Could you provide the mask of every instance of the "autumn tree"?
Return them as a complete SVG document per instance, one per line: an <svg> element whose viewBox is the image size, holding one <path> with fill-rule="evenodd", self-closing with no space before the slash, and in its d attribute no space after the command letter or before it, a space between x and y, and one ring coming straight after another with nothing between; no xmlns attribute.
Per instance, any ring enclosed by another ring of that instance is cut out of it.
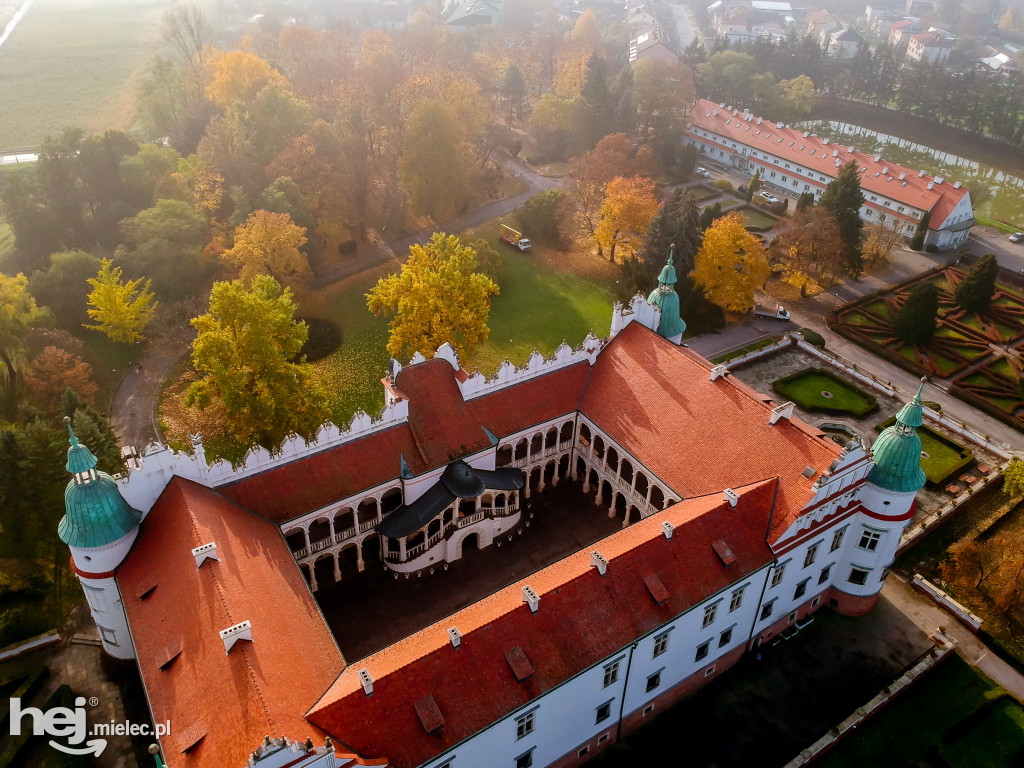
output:
<svg viewBox="0 0 1024 768"><path fill-rule="evenodd" d="M130 343L144 340L143 332L151 319L157 304L152 293L149 289L150 281L143 283L141 278L123 282L121 267L114 268L111 259L102 259L97 277L88 279L92 289L88 299L88 316L97 323L85 327L103 332L115 342Z"/></svg>
<svg viewBox="0 0 1024 768"><path fill-rule="evenodd" d="M813 81L805 75L800 75L795 78L778 82L780 99L778 105L779 119L788 122L806 119L811 112L817 99Z"/></svg>
<svg viewBox="0 0 1024 768"><path fill-rule="evenodd" d="M694 90L692 73L681 63L670 63L653 59L641 59L632 65L632 76L631 99L636 112L635 131L644 141L652 130L660 135L682 119L693 100Z"/></svg>
<svg viewBox="0 0 1024 768"><path fill-rule="evenodd" d="M35 299L29 291L27 278L22 274L12 277L0 273L0 361L5 366L1 380L4 396L4 414L9 418L13 417L21 387L19 364L26 334L30 328L46 323L50 318L49 310L37 306Z"/></svg>
<svg viewBox="0 0 1024 768"><path fill-rule="evenodd" d="M186 403L204 409L218 404L224 408L227 429L234 442L243 449L256 444L276 451L284 438L293 433L309 438L329 416L325 394L311 379L311 365L297 359L308 334L306 325L294 319L295 305L290 291L268 275L255 275L248 287L240 281L215 283L210 298L210 312L191 321L198 334L192 346L191 361L201 378L189 387Z"/></svg>
<svg viewBox="0 0 1024 768"><path fill-rule="evenodd" d="M247 284L257 275L268 274L291 288L306 285L313 279L308 259L302 249L306 242L305 229L293 223L289 215L257 210L250 215L245 222L235 230L233 246L222 254L224 261L238 268L240 279Z"/></svg>
<svg viewBox="0 0 1024 768"><path fill-rule="evenodd" d="M25 375L25 382L33 397L33 402L49 412L56 412L62 397L67 389L73 389L86 401L91 404L98 390L92 378L92 367L79 356L55 346L46 346L30 363Z"/></svg>
<svg viewBox="0 0 1024 768"><path fill-rule="evenodd" d="M214 70L213 79L205 89L206 97L220 107L227 107L237 100L245 102L250 101L269 83L287 83L286 79L266 61L257 55L248 51L236 50L220 54L212 63Z"/></svg>
<svg viewBox="0 0 1024 768"><path fill-rule="evenodd" d="M866 229L867 235L862 248L862 255L866 263L873 265L881 264L888 261L891 250L903 240L903 225L898 218L881 214L880 220L869 224Z"/></svg>
<svg viewBox="0 0 1024 768"><path fill-rule="evenodd" d="M89 292L88 279L96 275L99 268L99 259L89 253L81 251L62 251L51 255L49 268L34 271L29 281L29 290L40 305L48 307L54 315L57 326L73 332L89 319L86 310L86 297Z"/></svg>
<svg viewBox="0 0 1024 768"><path fill-rule="evenodd" d="M860 211L864 204L865 198L861 189L856 161L851 160L841 168L836 178L828 184L817 205L830 213L837 223L842 241L845 269L851 276L859 275L862 268L861 246L863 234L863 222L860 216Z"/></svg>
<svg viewBox="0 0 1024 768"><path fill-rule="evenodd" d="M537 193L527 200L517 213L517 222L526 234L534 240L558 244L561 234L559 227L559 210L565 199L565 194L562 190L554 189L549 189Z"/></svg>
<svg viewBox="0 0 1024 768"><path fill-rule="evenodd" d="M409 195L412 207L416 213L438 218L451 214L462 209L469 200L469 177L471 161L454 117L444 104L434 101L425 101L410 117L406 128L405 149L397 165L401 184Z"/></svg>
<svg viewBox="0 0 1024 768"><path fill-rule="evenodd" d="M935 335L939 300L938 289L934 283L926 282L920 284L913 289L899 310L893 323L895 335L906 343L915 345L926 344Z"/></svg>
<svg viewBox="0 0 1024 768"><path fill-rule="evenodd" d="M454 236L435 233L428 245L411 245L409 258L398 273L382 278L367 295L369 309L375 313L393 315L387 349L393 356L408 355L418 352L429 358L433 356L437 348L447 342L452 344L461 355L486 339L489 333L487 322L490 306L490 296L499 293L498 286L489 278L477 272L476 253Z"/></svg>
<svg viewBox="0 0 1024 768"><path fill-rule="evenodd" d="M608 251L610 261L615 262L617 249L620 261L638 251L648 226L658 209L659 204L655 192L655 184L651 179L639 176L627 177L616 177L606 185L600 220L594 236L603 250Z"/></svg>
<svg viewBox="0 0 1024 768"><path fill-rule="evenodd" d="M784 265L786 272L785 281L801 289L801 295L806 297L808 288L814 287L816 278L826 283L832 283L843 266L839 256L843 250L837 223L825 210L815 207L796 212L793 216L785 218L778 228L770 250L774 262Z"/></svg>
<svg viewBox="0 0 1024 768"><path fill-rule="evenodd" d="M969 312L983 312L987 310L991 302L996 289L996 281L999 271L999 266L994 254L989 253L982 256L970 269L955 289L954 300L958 306Z"/></svg>
<svg viewBox="0 0 1024 768"><path fill-rule="evenodd" d="M754 290L764 282L769 273L767 254L763 245L745 229L741 215L736 213L730 213L717 220L705 231L703 243L697 255L693 278L703 289L709 299L724 310L730 312L746 312L754 307Z"/></svg>
<svg viewBox="0 0 1024 768"><path fill-rule="evenodd" d="M601 218L601 212L605 197L605 185L614 178L633 176L638 170L629 139L623 132L603 137L593 149L572 161L568 167L563 185L566 196L562 211L563 217L563 230L567 233L582 232L588 239L594 236Z"/></svg>

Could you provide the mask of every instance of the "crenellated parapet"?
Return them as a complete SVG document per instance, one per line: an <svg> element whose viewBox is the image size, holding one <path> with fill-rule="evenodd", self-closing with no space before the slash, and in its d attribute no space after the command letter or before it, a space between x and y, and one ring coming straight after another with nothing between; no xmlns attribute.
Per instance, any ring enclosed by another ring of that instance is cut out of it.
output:
<svg viewBox="0 0 1024 768"><path fill-rule="evenodd" d="M463 398L468 401L474 398L490 394L505 387L517 384L583 362L588 362L593 365L602 346L601 341L591 332L586 337L583 344L574 349L562 342L551 356L545 357L535 349L522 367L517 367L506 359L493 376L487 377L478 371L459 383Z"/></svg>
<svg viewBox="0 0 1024 768"><path fill-rule="evenodd" d="M612 339L630 323L635 321L652 330L657 332L661 319L661 313L657 306L650 304L644 296L638 293L630 300L628 306L624 306L619 302L614 303L610 335Z"/></svg>

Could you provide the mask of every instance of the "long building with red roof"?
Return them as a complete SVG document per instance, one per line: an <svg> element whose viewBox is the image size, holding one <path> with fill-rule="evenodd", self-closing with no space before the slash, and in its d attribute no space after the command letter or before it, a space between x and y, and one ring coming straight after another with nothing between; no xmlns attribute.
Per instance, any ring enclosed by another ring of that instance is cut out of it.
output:
<svg viewBox="0 0 1024 768"><path fill-rule="evenodd" d="M751 176L757 170L765 187L797 197L808 191L818 197L837 175L840 168L850 162L856 163L865 202L861 210L861 218L870 223L885 222L900 229L902 235L912 235L925 215L929 215L925 244L941 249L951 249L965 242L975 222L969 192L962 184L899 165L778 122L770 122L746 110L702 99L691 110L688 131L689 141L711 162Z"/></svg>
<svg viewBox="0 0 1024 768"><path fill-rule="evenodd" d="M793 416L793 403L776 404L682 345L671 260L651 297L615 309L610 340L588 336L581 348L560 347L549 359L535 353L522 369L507 363L490 379L464 371L449 344L428 361L418 354L404 367L393 361L384 385L388 405L376 421L359 413L345 431L327 424L310 443L290 438L276 454L253 451L238 468L205 461L198 437L191 456L153 448L130 475L116 480L95 471L95 458L71 435L67 513L60 526L108 653L137 663L154 721L171 726L159 745L169 768L340 768L353 765L436 768L577 765L736 662L742 655L825 605L851 615L873 606L920 487L920 394L869 450L855 439L844 449ZM350 579L369 564L409 577L457 561L471 543L484 550L505 535L529 537L526 500L559 481L576 483L592 513L621 519L619 531L531 573L360 658L345 658L317 602L315 593L351 562Z"/></svg>

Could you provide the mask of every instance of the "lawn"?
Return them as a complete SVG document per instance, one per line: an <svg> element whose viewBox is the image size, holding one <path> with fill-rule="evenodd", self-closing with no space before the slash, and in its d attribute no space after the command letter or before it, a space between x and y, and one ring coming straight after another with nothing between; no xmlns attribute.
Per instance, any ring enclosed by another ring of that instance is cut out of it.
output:
<svg viewBox="0 0 1024 768"><path fill-rule="evenodd" d="M1001 688L953 654L833 748L815 763L822 768L860 768L867 765L889 766L946 765L950 768L1007 768L1019 764L1018 759L1024 744L1024 709Z"/></svg>
<svg viewBox="0 0 1024 768"><path fill-rule="evenodd" d="M174 0L93 0L89 4L76 0L36 0L0 50L0 102L3 106L3 118L0 122L0 148L11 149L37 146L46 136L57 134L65 127L77 126L93 132L129 128L134 120L136 79L155 51L162 14L176 4ZM210 0L199 0L196 4L211 12L217 5Z"/></svg>
<svg viewBox="0 0 1024 768"><path fill-rule="evenodd" d="M774 217L764 213L753 206L748 205L737 209L743 215L746 227L760 231L766 231L771 229L777 224L778 220Z"/></svg>
<svg viewBox="0 0 1024 768"><path fill-rule="evenodd" d="M917 431L922 443L921 467L930 483L940 485L961 469L970 464L974 459L972 450L949 439L926 426L920 426ZM895 416L876 425L875 430L879 432L895 422Z"/></svg>
<svg viewBox="0 0 1024 768"><path fill-rule="evenodd" d="M781 396L794 402L800 409L836 414L849 414L859 418L877 409L879 405L873 396L847 383L824 369L809 368L786 377L776 380L773 384L773 389Z"/></svg>
<svg viewBox="0 0 1024 768"><path fill-rule="evenodd" d="M599 337L605 337L610 329L612 298L610 287L598 281L553 269L529 254L520 255L502 248L504 258L496 279L501 292L493 298L489 319L490 337L462 362L467 370L479 369L486 374L492 374L506 358L521 366L535 348L548 355L564 340L572 347L578 347L591 329ZM380 381L387 371L388 318L376 317L366 309L365 294L379 278L394 269L393 264L369 270L351 278L327 294L319 314L337 322L342 327L342 344L336 352L313 365L318 377L326 385L331 396L333 420L343 425L359 407L371 414L377 413L383 405L383 389Z"/></svg>

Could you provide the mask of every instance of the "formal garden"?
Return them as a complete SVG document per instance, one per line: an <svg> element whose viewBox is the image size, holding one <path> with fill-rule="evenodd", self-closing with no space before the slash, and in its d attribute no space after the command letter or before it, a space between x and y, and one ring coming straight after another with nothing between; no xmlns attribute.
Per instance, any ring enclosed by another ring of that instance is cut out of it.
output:
<svg viewBox="0 0 1024 768"><path fill-rule="evenodd" d="M773 390L784 400L794 402L801 410L840 416L851 416L859 419L879 409L878 402L872 395L848 383L829 371L821 368L808 368L777 380L773 384Z"/></svg>
<svg viewBox="0 0 1024 768"><path fill-rule="evenodd" d="M1024 284L1010 272L999 268L992 256L976 260L962 256L959 264L921 274L903 283L840 308L827 319L834 331L908 370L948 381L951 393L1010 424L1024 428L1024 361L1021 356L1024 339Z"/></svg>

